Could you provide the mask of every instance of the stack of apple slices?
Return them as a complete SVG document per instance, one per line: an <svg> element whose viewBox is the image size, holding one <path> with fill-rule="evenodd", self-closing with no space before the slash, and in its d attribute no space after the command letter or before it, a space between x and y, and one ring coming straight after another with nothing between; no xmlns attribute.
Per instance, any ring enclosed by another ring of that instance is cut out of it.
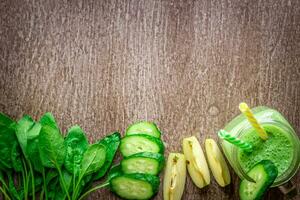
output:
<svg viewBox="0 0 300 200"><path fill-rule="evenodd" d="M207 165L206 159L200 144L196 137L192 136L193 137L184 138L182 144L183 150L183 154L179 153L170 153L168 157L167 164L165 171L164 184L163 188L164 192L164 200L180 200L182 196L184 190L186 177L186 166L187 168L192 180L197 187L202 188L210 184L210 175L208 165L208 163L211 170L213 175L217 182L222 188L229 184L231 180L229 170L225 160L216 142L212 139L206 139L205 144L205 148L208 162Z"/></svg>

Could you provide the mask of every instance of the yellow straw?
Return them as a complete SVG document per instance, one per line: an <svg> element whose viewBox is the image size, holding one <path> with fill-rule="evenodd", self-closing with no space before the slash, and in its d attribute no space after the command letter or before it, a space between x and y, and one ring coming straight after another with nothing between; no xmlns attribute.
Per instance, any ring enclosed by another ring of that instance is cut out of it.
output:
<svg viewBox="0 0 300 200"><path fill-rule="evenodd" d="M258 122L251 110L246 103L243 102L239 104L239 108L241 112L245 115L252 126L256 131L261 139L266 140L268 139L268 135Z"/></svg>

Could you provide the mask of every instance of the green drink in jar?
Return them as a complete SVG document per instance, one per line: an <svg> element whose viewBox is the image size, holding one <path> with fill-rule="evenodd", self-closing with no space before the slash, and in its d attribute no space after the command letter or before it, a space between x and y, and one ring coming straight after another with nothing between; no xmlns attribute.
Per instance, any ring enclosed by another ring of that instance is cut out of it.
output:
<svg viewBox="0 0 300 200"><path fill-rule="evenodd" d="M252 151L248 152L232 144L225 140L221 139L221 145L228 160L232 167L241 179L251 179L246 173L262 160L271 160L277 168L278 174L271 187L280 186L289 181L296 173L300 165L300 144L298 136L285 118L276 110L262 106L252 109L254 116L267 134L268 138L264 140L257 134L257 130L248 121L243 114L239 115L226 125L224 129L232 135L252 145Z"/></svg>

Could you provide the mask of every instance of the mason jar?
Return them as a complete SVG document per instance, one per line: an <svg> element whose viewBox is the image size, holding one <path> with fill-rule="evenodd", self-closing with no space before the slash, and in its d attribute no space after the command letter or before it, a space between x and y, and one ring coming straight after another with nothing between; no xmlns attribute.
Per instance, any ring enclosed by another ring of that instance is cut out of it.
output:
<svg viewBox="0 0 300 200"><path fill-rule="evenodd" d="M256 119L267 132L268 134L268 127L271 127L279 131L288 140L290 144L286 144L279 142L276 143L276 148L279 151L281 145L289 145L289 152L286 152L285 156L284 152L278 153L278 159L275 155L276 162L287 162L288 159L290 163L279 163L282 164L286 164L287 166L285 170L281 172L274 182L272 187L280 186L289 181L296 173L299 168L300 164L300 143L299 139L297 135L291 126L285 118L277 111L267 107L262 106L251 109ZM220 143L227 159L234 170L241 179L253 180L248 175L247 177L247 172L243 163L240 156L242 150L241 150L234 145L220 138ZM243 114L240 114L225 126L224 130L228 132L233 136L237 137L241 139L252 131L256 134L251 125ZM265 155L265 157L260 157L262 156L258 154L256 158L254 153L255 162L259 162L259 159L263 160L270 159L272 162L272 157ZM282 154L286 159L280 157Z"/></svg>

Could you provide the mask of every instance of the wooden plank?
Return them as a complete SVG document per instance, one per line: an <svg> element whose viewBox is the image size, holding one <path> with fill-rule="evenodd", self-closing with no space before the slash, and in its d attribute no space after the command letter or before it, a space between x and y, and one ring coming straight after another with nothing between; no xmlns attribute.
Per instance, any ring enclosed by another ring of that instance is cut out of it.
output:
<svg viewBox="0 0 300 200"><path fill-rule="evenodd" d="M203 142L205 138L211 137L216 139L216 131L222 127L239 112L237 107L239 102L246 101L252 106L265 105L278 109L291 123L299 136L300 128L300 61L300 3L296 0L281 1L277 0L260 1L256 0L209 0L197 1L189 0L157 1L135 0L86 1L34 0L30 1L0 0L0 110L17 119L26 113L38 118L47 110L54 113L63 131L74 124L80 124L88 134L91 142L114 130L124 131L128 124L143 119L156 121L164 133L164 139L168 144L166 155L171 151L181 151L181 139L186 136L195 135ZM238 199L238 178L232 173L234 184L225 189L219 188L215 181L208 187L202 190L196 189L189 177L183 199ZM92 195L90 199L118 199L109 192L104 190ZM284 199L277 189L273 189L265 199ZM300 189L300 177L299 173L292 180ZM155 199L162 199L162 190Z"/></svg>

